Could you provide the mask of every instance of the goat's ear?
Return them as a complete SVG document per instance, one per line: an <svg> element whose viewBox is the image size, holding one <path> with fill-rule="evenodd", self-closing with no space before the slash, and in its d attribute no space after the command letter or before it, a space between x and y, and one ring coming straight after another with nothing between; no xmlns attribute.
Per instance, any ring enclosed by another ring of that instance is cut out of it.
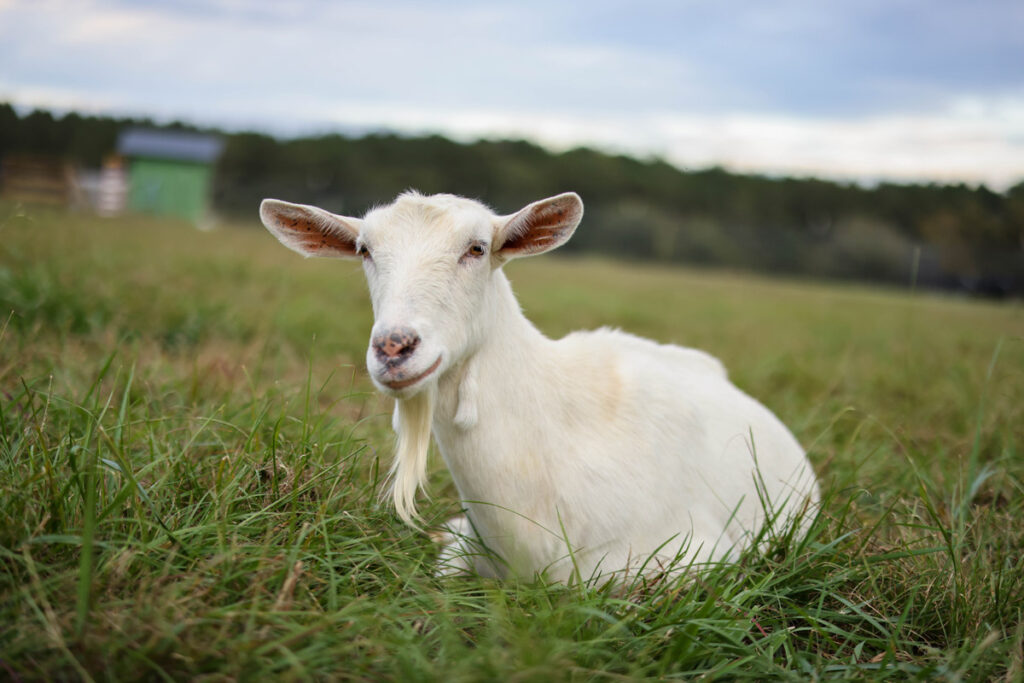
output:
<svg viewBox="0 0 1024 683"><path fill-rule="evenodd" d="M513 215L496 219L495 253L506 259L539 254L553 249L565 243L571 236L582 218L583 212L582 199L575 193L569 192L532 203Z"/></svg>
<svg viewBox="0 0 1024 683"><path fill-rule="evenodd" d="M348 258L357 256L356 241L359 235L362 223L361 219L338 216L317 207L290 203L274 199L264 199L260 206L260 216L264 225L287 247L307 257L312 256Z"/></svg>

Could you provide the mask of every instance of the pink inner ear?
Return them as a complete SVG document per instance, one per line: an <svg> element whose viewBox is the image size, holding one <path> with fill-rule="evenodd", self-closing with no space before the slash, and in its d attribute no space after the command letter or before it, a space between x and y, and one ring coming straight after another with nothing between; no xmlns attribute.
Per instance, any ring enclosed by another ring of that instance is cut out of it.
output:
<svg viewBox="0 0 1024 683"><path fill-rule="evenodd" d="M532 218L531 222L535 225L566 227L573 222L578 213L576 203L571 199L559 199L541 205L535 208L531 213Z"/></svg>
<svg viewBox="0 0 1024 683"><path fill-rule="evenodd" d="M578 203L569 198L559 199L537 205L514 217L508 228L509 235L501 248L501 252L522 253L537 253L557 245L565 232L575 225L578 220Z"/></svg>
<svg viewBox="0 0 1024 683"><path fill-rule="evenodd" d="M521 235L513 236L501 246L501 252L524 253L531 253L543 251L547 248L558 243L560 234L565 231L564 227L531 228Z"/></svg>
<svg viewBox="0 0 1024 683"><path fill-rule="evenodd" d="M330 224L325 218L298 211L288 211L277 214L276 226L294 247L311 254L328 255L332 253L340 255L355 255L355 239L342 228Z"/></svg>

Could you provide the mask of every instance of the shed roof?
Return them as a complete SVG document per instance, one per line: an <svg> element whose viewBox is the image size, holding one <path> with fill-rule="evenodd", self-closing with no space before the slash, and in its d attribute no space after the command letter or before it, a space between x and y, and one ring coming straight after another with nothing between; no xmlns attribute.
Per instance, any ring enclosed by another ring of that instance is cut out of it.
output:
<svg viewBox="0 0 1024 683"><path fill-rule="evenodd" d="M127 129L120 134L117 147L118 153L131 157L145 157L204 163L211 163L219 156L224 144L222 140L215 136L187 132L144 129Z"/></svg>

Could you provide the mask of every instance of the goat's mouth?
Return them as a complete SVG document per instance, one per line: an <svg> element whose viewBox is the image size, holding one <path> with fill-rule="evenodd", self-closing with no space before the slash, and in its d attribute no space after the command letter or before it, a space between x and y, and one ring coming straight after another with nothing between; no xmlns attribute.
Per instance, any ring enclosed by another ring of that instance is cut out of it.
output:
<svg viewBox="0 0 1024 683"><path fill-rule="evenodd" d="M401 374L397 377L393 379L387 379L379 378L378 381L383 385L392 390L401 390L410 387L424 379L436 371L439 367L443 358L440 355L433 364L423 372L413 377L403 378Z"/></svg>

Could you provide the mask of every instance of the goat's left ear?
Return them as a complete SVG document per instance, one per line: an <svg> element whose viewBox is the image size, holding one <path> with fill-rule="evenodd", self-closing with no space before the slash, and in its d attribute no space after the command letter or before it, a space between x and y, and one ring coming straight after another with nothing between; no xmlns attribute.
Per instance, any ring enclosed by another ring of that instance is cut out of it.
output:
<svg viewBox="0 0 1024 683"><path fill-rule="evenodd" d="M496 219L495 248L494 253L505 259L534 255L549 251L565 243L572 235L583 215L583 202L576 193L568 192L532 203L511 216L500 217Z"/></svg>

